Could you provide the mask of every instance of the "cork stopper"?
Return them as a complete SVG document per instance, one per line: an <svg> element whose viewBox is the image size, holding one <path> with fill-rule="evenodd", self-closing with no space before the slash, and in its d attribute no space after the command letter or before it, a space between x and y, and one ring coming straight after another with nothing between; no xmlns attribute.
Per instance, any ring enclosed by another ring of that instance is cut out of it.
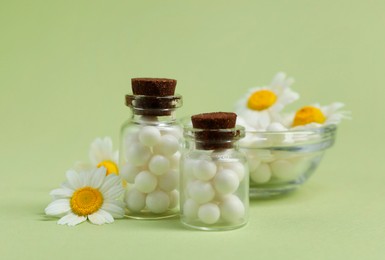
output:
<svg viewBox="0 0 385 260"><path fill-rule="evenodd" d="M175 79L159 78L132 78L131 81L133 94L135 95L158 96L173 96L175 91L177 81Z"/></svg>
<svg viewBox="0 0 385 260"><path fill-rule="evenodd" d="M214 112L210 113L205 113L191 116L193 126L194 128L205 129L223 129L234 128L235 126L237 116L235 113L227 112Z"/></svg>
<svg viewBox="0 0 385 260"><path fill-rule="evenodd" d="M180 106L181 102L181 96L174 96L177 80L173 79L161 78L131 78L132 89L133 95L126 95L126 105L133 108L135 114L139 115L154 116L166 116L171 115L172 110Z"/></svg>
<svg viewBox="0 0 385 260"><path fill-rule="evenodd" d="M234 130L236 122L237 115L235 113L227 112L215 112L211 113L207 113L195 115L191 117L193 127L200 130L195 133L196 143L196 148L206 150L225 149L233 148L233 138L239 134L238 132Z"/></svg>

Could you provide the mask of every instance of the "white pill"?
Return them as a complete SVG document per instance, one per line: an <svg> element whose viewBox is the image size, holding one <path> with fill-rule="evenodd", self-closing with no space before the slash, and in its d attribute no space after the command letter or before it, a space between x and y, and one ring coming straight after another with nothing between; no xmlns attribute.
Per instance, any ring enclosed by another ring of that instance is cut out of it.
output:
<svg viewBox="0 0 385 260"><path fill-rule="evenodd" d="M182 167L183 173L183 175L187 177L188 178L192 178L194 175L194 169L197 162L196 160L192 159L185 159Z"/></svg>
<svg viewBox="0 0 385 260"><path fill-rule="evenodd" d="M227 194L235 192L238 188L239 184L239 179L237 173L231 170L227 169L221 169L216 175L213 182L214 182L214 186L216 190L217 191L221 194Z"/></svg>
<svg viewBox="0 0 385 260"><path fill-rule="evenodd" d="M210 201L214 198L215 194L215 191L211 184L212 183L202 181L200 180L196 180L189 183L187 188L189 196L193 199L198 203L200 204L205 203Z"/></svg>
<svg viewBox="0 0 385 260"><path fill-rule="evenodd" d="M296 173L295 168L294 168L292 163L287 160L276 160L270 164L272 171L273 176L277 178L278 179L285 181L292 180L295 178Z"/></svg>
<svg viewBox="0 0 385 260"><path fill-rule="evenodd" d="M142 128L139 133L139 139L142 144L146 146L151 147L155 145L160 141L161 137L160 131L155 127L153 126L146 126Z"/></svg>
<svg viewBox="0 0 385 260"><path fill-rule="evenodd" d="M199 160L196 164L193 170L194 176L198 179L200 180L207 181L211 179L215 176L217 169L217 167L215 163L211 161Z"/></svg>
<svg viewBox="0 0 385 260"><path fill-rule="evenodd" d="M175 170L171 170L169 171L161 176L160 176L158 180L159 188L165 191L169 191L169 192L177 188L178 187L179 179L179 172Z"/></svg>
<svg viewBox="0 0 385 260"><path fill-rule="evenodd" d="M200 206L198 210L198 216L201 221L206 224L212 224L216 223L219 219L220 215L220 210L218 206L216 204L212 203L208 203Z"/></svg>
<svg viewBox="0 0 385 260"><path fill-rule="evenodd" d="M124 179L129 183L134 183L135 179L135 178L140 171L141 171L140 168L136 167L133 165L129 163L120 168L120 173L119 171L120 176Z"/></svg>
<svg viewBox="0 0 385 260"><path fill-rule="evenodd" d="M169 166L173 169L179 169L180 163L181 153L178 151L169 158L171 166Z"/></svg>
<svg viewBox="0 0 385 260"><path fill-rule="evenodd" d="M255 157L251 157L251 156L247 158L248 160L248 164L250 172L252 172L256 170L259 166L261 164L261 160L260 160Z"/></svg>
<svg viewBox="0 0 385 260"><path fill-rule="evenodd" d="M125 193L124 200L125 203L128 209L133 212L138 212L142 210L145 206L146 194L142 193L134 188Z"/></svg>
<svg viewBox="0 0 385 260"><path fill-rule="evenodd" d="M280 131L285 131L288 129L282 125L282 124L278 122L274 122L272 123L268 126L266 130L269 131L275 132Z"/></svg>
<svg viewBox="0 0 385 260"><path fill-rule="evenodd" d="M172 209L176 207L179 203L179 192L176 190L174 190L169 193L170 203L169 208Z"/></svg>
<svg viewBox="0 0 385 260"><path fill-rule="evenodd" d="M290 160L293 165L294 168L297 174L295 175L298 176L299 176L305 173L311 167L311 163L312 159L309 157L297 157L295 158L291 158L291 160Z"/></svg>
<svg viewBox="0 0 385 260"><path fill-rule="evenodd" d="M146 164L151 156L151 150L147 147L139 143L134 143L129 146L126 152L126 157L128 162L131 163L136 166L142 166Z"/></svg>
<svg viewBox="0 0 385 260"><path fill-rule="evenodd" d="M265 163L261 163L254 171L250 173L250 179L256 183L264 183L268 182L271 178L272 175L271 170L269 165Z"/></svg>
<svg viewBox="0 0 385 260"><path fill-rule="evenodd" d="M147 171L142 171L136 176L135 181L135 188L144 193L149 193L155 190L155 189L157 185L157 179L154 175Z"/></svg>
<svg viewBox="0 0 385 260"><path fill-rule="evenodd" d="M238 162L226 162L221 164L224 168L232 170L237 173L240 182L241 181L242 181L246 173L246 169L244 165L242 163Z"/></svg>
<svg viewBox="0 0 385 260"><path fill-rule="evenodd" d="M156 175L162 175L167 172L170 168L170 161L166 157L159 155L154 155L150 160L149 164L148 166L151 172Z"/></svg>
<svg viewBox="0 0 385 260"><path fill-rule="evenodd" d="M166 211L169 207L170 203L170 199L168 195L164 192L159 190L156 190L147 195L146 199L146 203L147 207L151 212L156 213L162 213Z"/></svg>
<svg viewBox="0 0 385 260"><path fill-rule="evenodd" d="M197 218L198 214L199 204L197 203L192 199L187 199L189 200L186 200L183 206L183 213L182 213L184 217L191 219L193 219Z"/></svg>
<svg viewBox="0 0 385 260"><path fill-rule="evenodd" d="M154 147L154 151L157 153L167 156L171 156L177 152L179 150L180 146L178 139L172 135L168 134L167 134L163 136L162 136L160 140L159 144Z"/></svg>
<svg viewBox="0 0 385 260"><path fill-rule="evenodd" d="M273 154L272 154L270 150L264 149L251 149L247 150L247 157L251 157L263 162L271 162L275 160L275 158Z"/></svg>
<svg viewBox="0 0 385 260"><path fill-rule="evenodd" d="M183 136L183 132L182 128L178 127L174 127L176 128L169 128L161 130L162 135L171 135L178 139L178 140L182 138Z"/></svg>
<svg viewBox="0 0 385 260"><path fill-rule="evenodd" d="M125 134L124 142L127 147L131 146L133 144L138 142L139 140L138 138L139 128L135 126L136 127L132 127L128 128Z"/></svg>
<svg viewBox="0 0 385 260"><path fill-rule="evenodd" d="M236 196L232 194L227 196L223 199L223 201L219 205L222 218L227 221L230 222L234 223L243 221L243 219L245 216L245 206L240 199Z"/></svg>

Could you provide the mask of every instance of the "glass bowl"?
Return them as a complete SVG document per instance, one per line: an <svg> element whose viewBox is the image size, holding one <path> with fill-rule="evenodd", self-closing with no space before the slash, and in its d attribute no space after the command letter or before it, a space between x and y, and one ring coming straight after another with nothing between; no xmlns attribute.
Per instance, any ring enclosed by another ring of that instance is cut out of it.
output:
<svg viewBox="0 0 385 260"><path fill-rule="evenodd" d="M334 144L337 127L334 125L327 125L322 127L303 130L295 130L276 132L268 132L246 131L246 137L240 140L240 149L245 153L248 160L250 175L250 198L267 198L285 194L295 190L299 187L314 173L320 162L325 151Z"/></svg>

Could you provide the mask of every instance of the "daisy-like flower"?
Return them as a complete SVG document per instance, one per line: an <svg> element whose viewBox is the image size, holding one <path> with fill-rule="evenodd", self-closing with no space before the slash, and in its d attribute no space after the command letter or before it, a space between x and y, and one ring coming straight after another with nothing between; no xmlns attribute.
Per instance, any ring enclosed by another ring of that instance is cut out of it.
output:
<svg viewBox="0 0 385 260"><path fill-rule="evenodd" d="M280 120L279 112L287 105L293 102L299 98L299 94L291 90L290 86L295 81L291 78L287 78L285 73L281 73L276 74L269 86L251 88L247 94L237 102L236 108L236 112L241 119L246 123L246 127L249 126L256 130L260 130L264 131L272 123Z"/></svg>
<svg viewBox="0 0 385 260"><path fill-rule="evenodd" d="M319 104L315 104L311 106L307 106L303 107L296 112L292 117L289 127L296 128L294 129L308 128L319 127L323 125L339 124L342 119L349 118L349 112L339 110L345 105L342 103L336 102L326 106L320 106Z"/></svg>
<svg viewBox="0 0 385 260"><path fill-rule="evenodd" d="M124 216L124 207L122 202L117 200L123 192L123 188L121 184L121 178L114 174L106 175L106 168L102 167L87 171L77 172L73 170L66 171L67 181L62 184L60 188L51 191L50 195L52 196L53 200L45 209L46 215L52 216L61 217L57 223L63 225L74 226L88 219L91 223L99 225L106 223L112 223L115 218L120 218Z"/></svg>
<svg viewBox="0 0 385 260"><path fill-rule="evenodd" d="M94 167L102 167L102 166L106 168L106 175L113 174L119 175L118 160L118 151L113 151L113 146L111 137L105 137L103 138L96 138L91 144L89 153L90 163L78 162L75 165L75 170L81 171L82 170L88 170Z"/></svg>

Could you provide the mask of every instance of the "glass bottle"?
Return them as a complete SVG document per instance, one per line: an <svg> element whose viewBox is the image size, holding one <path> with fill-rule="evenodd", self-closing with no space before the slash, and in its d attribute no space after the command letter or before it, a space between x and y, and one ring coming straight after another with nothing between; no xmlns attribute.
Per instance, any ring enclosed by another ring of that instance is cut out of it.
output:
<svg viewBox="0 0 385 260"><path fill-rule="evenodd" d="M181 153L181 148L182 128L177 122L175 113L177 108L181 107L183 98L179 95L172 95L160 96L158 92L155 96L136 94L126 95L126 105L131 108L131 117L123 125L121 129L119 162L120 166L120 174L126 182L126 192L124 196L124 200L128 212L127 217L143 219L150 219L165 218L175 216L179 211L179 164Z"/></svg>
<svg viewBox="0 0 385 260"><path fill-rule="evenodd" d="M248 218L249 198L249 186L248 167L246 158L238 149L237 141L244 136L244 128L240 126L227 129L213 129L209 130L198 129L191 126L184 126L185 150L182 155L181 162L181 199L180 203L181 215L181 223L188 227L203 230L226 230L238 228L244 226L247 222ZM206 131L209 131L210 138L200 138L200 136L204 136Z"/></svg>

